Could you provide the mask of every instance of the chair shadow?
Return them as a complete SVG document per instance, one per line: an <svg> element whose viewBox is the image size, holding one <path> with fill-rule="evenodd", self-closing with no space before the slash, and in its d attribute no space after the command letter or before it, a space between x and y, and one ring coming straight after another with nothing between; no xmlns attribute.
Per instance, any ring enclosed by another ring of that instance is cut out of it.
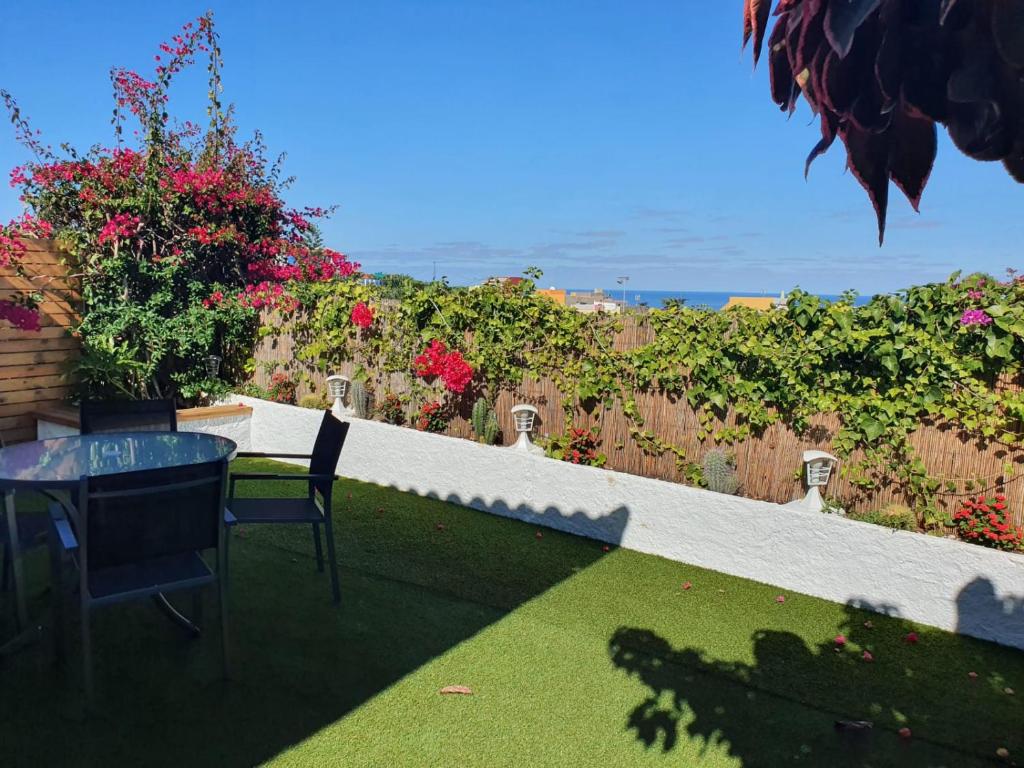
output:
<svg viewBox="0 0 1024 768"><path fill-rule="evenodd" d="M191 641L145 604L113 607L94 616L94 647L99 701L96 713L84 712L76 646L77 627L69 626L70 664L64 677L54 670L46 642L0 665L0 737L6 766L118 764L250 766L266 762L342 718L386 688L496 622L524 603L606 556L604 543L545 530L539 540L536 526L354 481L344 480L336 486L334 507L342 589L341 607L333 607L326 573L317 573L308 529L291 526L244 527L231 542L230 613L232 680L220 680L215 601L207 600L208 636ZM33 616L46 617L48 602L45 552L30 558ZM608 512L602 532L620 538L630 516L625 507ZM564 514L553 508L535 511L534 523ZM0 595L0 625L6 624L7 599Z"/></svg>
<svg viewBox="0 0 1024 768"><path fill-rule="evenodd" d="M847 643L839 647L831 637L811 646L795 633L765 629L752 634L752 663L717 660L698 647L675 648L668 640L645 628L622 627L610 638L608 647L611 663L645 685L648 694L626 714L625 729L647 749L668 753L682 748L724 752L745 767L797 764L837 766L988 766L998 747L1003 745L1013 755L1024 754L1024 738L1013 699L1005 694L1004 685L1024 675L1024 659L1018 650L910 624L886 606L861 602L845 606L840 630ZM960 602L961 628L991 627L993 621L1021 622L1021 606L996 599L991 583L978 579L963 590ZM913 725L911 739L900 736L899 728ZM1001 744L985 740L1001 732ZM972 728L974 722L988 722L989 728ZM871 728L858 727L855 721L870 721ZM875 657L869 662L862 657L865 649Z"/></svg>

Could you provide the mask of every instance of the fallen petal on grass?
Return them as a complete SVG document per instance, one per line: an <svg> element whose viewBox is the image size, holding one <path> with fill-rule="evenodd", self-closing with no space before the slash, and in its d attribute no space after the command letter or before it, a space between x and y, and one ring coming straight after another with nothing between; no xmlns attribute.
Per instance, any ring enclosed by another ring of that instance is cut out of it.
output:
<svg viewBox="0 0 1024 768"><path fill-rule="evenodd" d="M439 692L440 694L449 695L473 695L473 691L470 687L462 685L450 685L442 688Z"/></svg>

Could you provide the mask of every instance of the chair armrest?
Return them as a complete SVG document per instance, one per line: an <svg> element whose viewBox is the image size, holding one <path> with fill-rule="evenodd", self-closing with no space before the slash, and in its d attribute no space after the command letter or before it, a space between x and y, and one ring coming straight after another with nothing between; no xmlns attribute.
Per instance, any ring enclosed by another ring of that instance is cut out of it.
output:
<svg viewBox="0 0 1024 768"><path fill-rule="evenodd" d="M224 521L226 526L233 526L239 522L235 516L229 509L225 508L224 513Z"/></svg>
<svg viewBox="0 0 1024 768"><path fill-rule="evenodd" d="M235 453L237 458L280 458L303 459L309 460L313 457L309 454L280 453L276 452L256 452L247 451Z"/></svg>
<svg viewBox="0 0 1024 768"><path fill-rule="evenodd" d="M61 505L57 503L51 503L49 506L49 512L52 525L61 546L65 551L78 550L78 543L75 535Z"/></svg>

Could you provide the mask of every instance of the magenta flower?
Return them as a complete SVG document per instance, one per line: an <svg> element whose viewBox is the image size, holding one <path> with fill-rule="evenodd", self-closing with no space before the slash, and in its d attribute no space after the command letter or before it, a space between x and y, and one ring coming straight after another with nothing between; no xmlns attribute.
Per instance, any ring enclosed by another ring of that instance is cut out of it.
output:
<svg viewBox="0 0 1024 768"><path fill-rule="evenodd" d="M977 290L969 290L967 293L967 297L972 300L978 300L983 299L984 295L983 291Z"/></svg>
<svg viewBox="0 0 1024 768"><path fill-rule="evenodd" d="M964 312L960 319L961 326L986 326L991 324L993 320L987 313L982 310L972 309Z"/></svg>

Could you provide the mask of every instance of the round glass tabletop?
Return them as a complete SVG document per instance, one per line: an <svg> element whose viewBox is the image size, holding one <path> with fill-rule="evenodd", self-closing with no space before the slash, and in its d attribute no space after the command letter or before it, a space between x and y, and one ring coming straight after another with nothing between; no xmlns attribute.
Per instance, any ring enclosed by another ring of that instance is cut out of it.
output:
<svg viewBox="0 0 1024 768"><path fill-rule="evenodd" d="M103 433L55 438L19 444L0 449L0 488L59 486L76 484L83 475L98 476L204 463L224 459L233 459L237 452L237 445L227 438L195 432L135 432L131 433Z"/></svg>

